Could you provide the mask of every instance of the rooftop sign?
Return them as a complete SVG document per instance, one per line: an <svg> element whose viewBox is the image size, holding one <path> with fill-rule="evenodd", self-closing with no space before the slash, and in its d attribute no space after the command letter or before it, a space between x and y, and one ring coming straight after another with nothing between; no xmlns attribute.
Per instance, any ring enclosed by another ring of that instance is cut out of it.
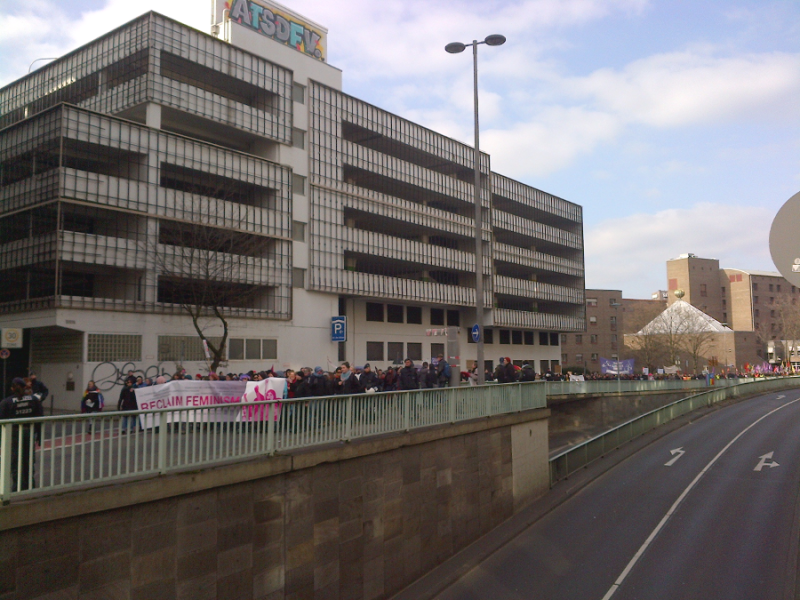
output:
<svg viewBox="0 0 800 600"><path fill-rule="evenodd" d="M326 62L326 43L327 31L323 28L303 19L288 9L266 0L226 0L217 2L217 7L226 11L231 22L247 28L323 62ZM223 22L223 14L217 14L217 22Z"/></svg>

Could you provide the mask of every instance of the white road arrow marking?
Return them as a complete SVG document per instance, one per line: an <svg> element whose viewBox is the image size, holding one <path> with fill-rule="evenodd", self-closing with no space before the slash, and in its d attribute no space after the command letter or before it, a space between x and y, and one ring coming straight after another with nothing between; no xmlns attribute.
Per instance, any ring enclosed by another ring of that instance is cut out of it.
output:
<svg viewBox="0 0 800 600"><path fill-rule="evenodd" d="M785 395L778 395L776 399L780 400L781 399L785 398Z"/></svg>
<svg viewBox="0 0 800 600"><path fill-rule="evenodd" d="M670 453L674 458L667 462L664 466L671 466L675 464L686 452L681 448L671 450Z"/></svg>
<svg viewBox="0 0 800 600"><path fill-rule="evenodd" d="M760 457L760 461L754 469L754 471L761 471L765 466L767 467L774 468L779 466L779 463L771 460L773 457L774 451L766 454Z"/></svg>

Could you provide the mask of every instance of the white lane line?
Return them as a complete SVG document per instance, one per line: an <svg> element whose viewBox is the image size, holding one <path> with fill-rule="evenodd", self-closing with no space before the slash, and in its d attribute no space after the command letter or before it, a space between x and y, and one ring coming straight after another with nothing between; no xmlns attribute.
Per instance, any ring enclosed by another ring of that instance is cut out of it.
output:
<svg viewBox="0 0 800 600"><path fill-rule="evenodd" d="M767 413L749 425L733 438L701 471L681 494L645 541L608 591L604 596L602 600L606 600L610 599L627 577L632 569L667 522L687 495L703 476L720 457L743 435L761 421L765 419L774 413L796 402L800 401L799 397Z"/></svg>

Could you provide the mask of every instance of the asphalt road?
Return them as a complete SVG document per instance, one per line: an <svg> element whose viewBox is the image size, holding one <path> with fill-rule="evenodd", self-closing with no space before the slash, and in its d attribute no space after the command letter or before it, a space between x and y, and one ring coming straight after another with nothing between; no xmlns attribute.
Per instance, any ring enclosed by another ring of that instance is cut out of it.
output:
<svg viewBox="0 0 800 600"><path fill-rule="evenodd" d="M442 600L491 599L561 600L702 599L782 600L796 597L800 484L800 390L765 395L718 410L661 438L613 468L532 525L436 597Z"/></svg>

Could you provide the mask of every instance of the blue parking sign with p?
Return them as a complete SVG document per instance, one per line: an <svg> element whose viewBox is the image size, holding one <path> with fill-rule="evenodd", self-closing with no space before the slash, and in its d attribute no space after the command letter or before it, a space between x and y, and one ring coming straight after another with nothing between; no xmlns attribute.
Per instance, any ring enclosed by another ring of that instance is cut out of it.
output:
<svg viewBox="0 0 800 600"><path fill-rule="evenodd" d="M334 342L343 342L347 341L347 335L346 316L335 316L331 318L331 340Z"/></svg>

